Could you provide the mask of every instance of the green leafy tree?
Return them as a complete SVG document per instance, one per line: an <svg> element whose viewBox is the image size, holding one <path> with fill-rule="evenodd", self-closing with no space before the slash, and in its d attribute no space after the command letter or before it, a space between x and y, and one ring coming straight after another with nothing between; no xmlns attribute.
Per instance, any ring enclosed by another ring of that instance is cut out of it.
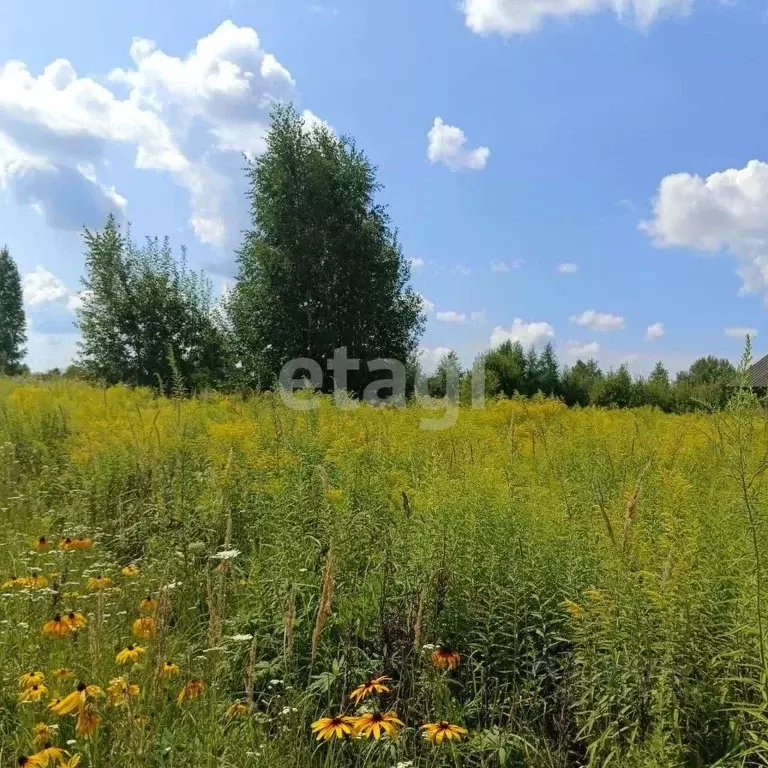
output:
<svg viewBox="0 0 768 768"><path fill-rule="evenodd" d="M331 357L335 348L346 347L348 356L366 361L387 357L405 363L413 358L425 322L421 299L409 286L410 272L385 208L374 201L378 186L375 169L350 138L340 138L324 125L310 127L291 106L279 106L273 111L266 152L249 167L252 228L246 235L238 257L239 279L228 306L243 368L254 386L271 386L286 361L304 356L321 363ZM367 379L365 371L350 374L347 389L360 392ZM330 389L333 381L327 376L324 388Z"/></svg>
<svg viewBox="0 0 768 768"><path fill-rule="evenodd" d="M622 364L617 370L608 372L597 385L593 391L593 400L594 404L605 407L611 406L623 408L636 404L634 394L633 381L626 364Z"/></svg>
<svg viewBox="0 0 768 768"><path fill-rule="evenodd" d="M522 345L518 342L505 341L500 345L481 356L481 364L485 366L486 376L486 387L489 395L503 394L507 397L512 397L516 392L520 393L524 392L526 381L526 356Z"/></svg>
<svg viewBox="0 0 768 768"><path fill-rule="evenodd" d="M671 382L668 370L661 361L657 363L646 381L644 382L642 403L652 405L667 411L671 409L673 405L673 395Z"/></svg>
<svg viewBox="0 0 768 768"><path fill-rule="evenodd" d="M148 239L143 247L137 248L131 241L129 233L123 233L111 215L103 231L85 231L86 274L83 280L82 303L78 311L79 325L82 335L79 366L86 375L111 383L123 382L130 385L157 386L168 392L182 380L186 389L199 389L218 385L227 378L227 340L213 305L209 280L186 269L184 255L179 262L174 257L168 240Z"/></svg>
<svg viewBox="0 0 768 768"><path fill-rule="evenodd" d="M11 257L7 247L3 247L0 251L0 374L15 375L22 371L21 362L26 353L26 319L23 307L23 297L20 277L17 265Z"/></svg>
<svg viewBox="0 0 768 768"><path fill-rule="evenodd" d="M675 384L675 393L678 410L689 410L703 408L708 410L719 409L725 406L737 383L737 372L732 363L726 359L708 356L697 359L688 370L678 373Z"/></svg>
<svg viewBox="0 0 768 768"><path fill-rule="evenodd" d="M436 369L434 374L428 379L427 383L429 396L443 398L450 391L452 398L455 398L459 392L463 373L458 355L454 351L450 351L441 358Z"/></svg>
<svg viewBox="0 0 768 768"><path fill-rule="evenodd" d="M563 398L568 405L588 406L593 400L593 395L603 378L603 374L595 360L591 359L586 362L579 360L572 366L564 369L560 385Z"/></svg>

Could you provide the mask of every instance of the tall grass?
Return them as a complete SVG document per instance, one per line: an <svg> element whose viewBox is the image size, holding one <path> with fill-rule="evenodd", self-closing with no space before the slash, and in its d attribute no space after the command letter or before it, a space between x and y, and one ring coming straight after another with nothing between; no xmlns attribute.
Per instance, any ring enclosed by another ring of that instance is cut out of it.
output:
<svg viewBox="0 0 768 768"><path fill-rule="evenodd" d="M419 430L423 408L339 410L323 398L312 412L291 411L272 394L243 398L157 399L149 392L62 382L31 386L0 380L0 581L42 573L50 581L46 588L7 586L0 593L0 761L35 752L33 726L42 721L59 725L55 740L90 766L246 766L284 768L315 766L482 766L659 768L768 765L768 695L766 585L766 424L752 402L738 397L723 414L674 416L648 410L567 409L555 401L502 401L462 411L455 427L442 431ZM379 702L406 723L396 739L315 742L309 724L323 716L356 711L348 696L353 687L378 674L393 678ZM71 691L78 679L104 687L122 674L141 691L116 707L104 697L93 701L102 721L91 739L76 735L74 717L55 717L42 702L21 703L17 679L30 669L44 672L50 697ZM89 624L63 640L41 636L42 625L59 610L81 610ZM468 729L466 740L438 745L423 739L419 726L444 719ZM157 635L140 641L130 631L146 595L156 600ZM430 658L434 645L448 646L462 655L456 670L437 669ZM147 648L138 665L118 666L114 655L133 641ZM93 549L65 553L55 545L66 536L93 537ZM192 679L205 683L200 697L176 703L180 689ZM100 574L114 580L105 590L87 590L86 579ZM56 666L74 669L69 682L52 679ZM181 667L179 677L162 676L166 659ZM54 544L46 554L32 549L40 535ZM235 701L245 704L237 716L226 716ZM137 564L138 576L121 574L128 564Z"/></svg>

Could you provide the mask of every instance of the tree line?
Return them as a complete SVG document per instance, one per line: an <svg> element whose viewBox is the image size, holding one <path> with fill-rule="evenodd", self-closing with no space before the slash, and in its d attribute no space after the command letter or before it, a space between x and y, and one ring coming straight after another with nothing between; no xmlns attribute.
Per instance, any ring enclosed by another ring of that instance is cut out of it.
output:
<svg viewBox="0 0 768 768"><path fill-rule="evenodd" d="M207 275L187 269L185 250L176 259L168 239L148 238L138 246L111 215L101 231L84 230L85 268L76 323L82 338L77 359L66 373L110 384L154 387L166 393L194 392L214 388L240 391L273 388L285 361L301 358L327 362L338 347L346 347L348 357L368 361L390 358L406 364L411 392L419 375L418 345L426 320L421 298L410 286L410 270L385 207L377 203L376 170L349 137L339 137L324 124L309 126L292 105L275 107L264 153L246 167L251 224L237 253L237 280L233 289L217 300ZM705 357L673 380L660 362L648 378L633 378L625 366L604 373L593 360L561 368L551 344L539 352L508 341L475 361L485 367L485 391L488 396L545 395L562 398L567 404L631 406L649 404L671 411L723 405L735 371L728 361ZM0 253L0 374L24 373L26 326L19 272L6 247ZM445 356L426 384L430 395L443 396L453 388L465 399L472 390L472 371L463 371L455 353ZM359 395L371 378L364 366L347 377L347 389ZM333 372L325 371L321 389L333 390Z"/></svg>
<svg viewBox="0 0 768 768"><path fill-rule="evenodd" d="M466 403L472 400L474 371L483 370L485 397L533 397L540 394L561 399L570 406L630 407L653 406L668 412L685 412L702 409L715 410L725 406L737 382L737 371L729 360L709 356L698 359L687 370L679 372L673 380L663 362L658 362L648 377L632 376L626 363L613 370L603 371L595 360L577 361L573 366L561 366L552 344L547 344L540 352L533 346L526 351L520 342L506 341L497 348L481 354L470 369L463 369L457 355L452 351L442 357L435 372L426 382L429 395L435 397L453 396Z"/></svg>

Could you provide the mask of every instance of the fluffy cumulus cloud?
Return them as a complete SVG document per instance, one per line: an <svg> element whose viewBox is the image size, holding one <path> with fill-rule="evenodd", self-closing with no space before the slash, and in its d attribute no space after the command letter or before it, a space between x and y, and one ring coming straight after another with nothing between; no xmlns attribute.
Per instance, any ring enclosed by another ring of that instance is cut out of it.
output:
<svg viewBox="0 0 768 768"><path fill-rule="evenodd" d="M553 327L547 322L526 322L520 318L515 318L508 329L498 325L493 329L490 341L491 347L496 347L507 341L519 342L525 346L544 344L554 339L555 335Z"/></svg>
<svg viewBox="0 0 768 768"><path fill-rule="evenodd" d="M608 313L603 313L590 309L571 317L571 322L577 325L589 328L596 331L607 331L620 330L625 328L625 322L623 317Z"/></svg>
<svg viewBox="0 0 768 768"><path fill-rule="evenodd" d="M463 0L463 9L467 26L473 31L480 34L498 33L506 36L525 34L537 31L547 20L583 16L605 11L613 11L619 18L626 18L641 28L646 28L659 17L673 15L685 15L691 11L695 0Z"/></svg>
<svg viewBox="0 0 768 768"><path fill-rule="evenodd" d="M710 253L727 250L735 257L744 292L763 292L768 301L768 163L752 159L744 168L723 170L704 177L687 173L671 174L662 179L653 204L653 218L640 225L660 247L682 247Z"/></svg>
<svg viewBox="0 0 768 768"><path fill-rule="evenodd" d="M758 330L752 327L734 326L724 328L724 331L726 335L732 338L743 340L748 334L752 339L758 334Z"/></svg>
<svg viewBox="0 0 768 768"><path fill-rule="evenodd" d="M24 303L29 307L37 306L67 298L70 292L62 281L55 275L43 267L38 265L35 269L22 277L22 286Z"/></svg>
<svg viewBox="0 0 768 768"><path fill-rule="evenodd" d="M601 350L599 343L594 341L590 342L581 342L573 340L569 340L566 344L566 352L570 357L577 358L591 358L596 356Z"/></svg>
<svg viewBox="0 0 768 768"><path fill-rule="evenodd" d="M665 332L664 324L660 322L657 322L652 324L647 327L645 337L647 341L653 341L663 336Z"/></svg>
<svg viewBox="0 0 768 768"><path fill-rule="evenodd" d="M34 343L45 341L47 335L59 336L73 333L75 329L73 316L81 302L82 295L72 290L57 276L40 264L31 271L22 275L22 284L23 298L31 329L30 338L30 346Z"/></svg>
<svg viewBox="0 0 768 768"><path fill-rule="evenodd" d="M131 67L114 69L103 82L78 75L70 62L59 58L36 75L22 62L11 60L0 66L0 183L18 202L36 207L52 227L71 229L103 222L106 212L122 213L127 201L108 181L108 148L118 145L131 147L138 169L166 173L188 193L190 208L189 224L200 241L216 245L224 243L228 226L226 212L232 207L229 175L242 165L241 154L257 155L264 150L270 108L275 102L293 98L295 82L287 69L270 53L264 50L256 30L225 21L215 31L199 40L192 51L182 58L165 54L152 40L134 39L130 49ZM309 127L322 122L307 110L304 115Z"/></svg>
<svg viewBox="0 0 768 768"><path fill-rule="evenodd" d="M444 163L451 171L468 170L481 170L485 168L490 154L490 149L482 146L471 149L466 146L467 139L464 133L460 128L446 124L440 117L436 117L428 135L427 157L431 163Z"/></svg>

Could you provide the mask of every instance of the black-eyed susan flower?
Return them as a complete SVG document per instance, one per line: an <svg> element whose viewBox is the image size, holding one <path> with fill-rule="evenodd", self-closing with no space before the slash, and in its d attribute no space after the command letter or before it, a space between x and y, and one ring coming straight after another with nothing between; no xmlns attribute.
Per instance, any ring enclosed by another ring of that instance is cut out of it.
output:
<svg viewBox="0 0 768 768"><path fill-rule="evenodd" d="M428 740L439 744L446 740L461 740L467 734L467 730L460 726L444 721L429 723L422 726L425 736Z"/></svg>
<svg viewBox="0 0 768 768"><path fill-rule="evenodd" d="M107 687L108 699L110 704L114 706L118 706L126 702L129 698L138 696L140 693L140 687L136 684L130 683L126 677L116 677L111 679Z"/></svg>
<svg viewBox="0 0 768 768"><path fill-rule="evenodd" d="M130 662L134 663L138 662L139 658L145 651L145 647L129 644L128 646L117 653L116 658L116 662L119 664L125 664Z"/></svg>
<svg viewBox="0 0 768 768"><path fill-rule="evenodd" d="M99 590L107 588L111 586L113 582L111 578L102 576L97 577L92 577L88 578L87 583L87 588L90 590Z"/></svg>
<svg viewBox="0 0 768 768"><path fill-rule="evenodd" d="M37 722L33 729L34 745L41 746L52 741L56 735L57 726L50 725L44 722Z"/></svg>
<svg viewBox="0 0 768 768"><path fill-rule="evenodd" d="M39 553L44 553L48 551L50 546L45 536L40 536L34 545L34 549Z"/></svg>
<svg viewBox="0 0 768 768"><path fill-rule="evenodd" d="M22 768L43 768L44 764L40 759L33 755L33 756L20 755L17 759L16 764Z"/></svg>
<svg viewBox="0 0 768 768"><path fill-rule="evenodd" d="M61 680L65 680L73 677L73 673L71 669L66 667L61 667L53 670L52 675L54 679Z"/></svg>
<svg viewBox="0 0 768 768"><path fill-rule="evenodd" d="M350 694L349 698L357 704L370 695L376 693L385 693L391 690L385 683L392 680L387 675L369 679L369 680L356 688Z"/></svg>
<svg viewBox="0 0 768 768"><path fill-rule="evenodd" d="M226 715L226 720L231 720L237 718L244 717L249 713L250 709L246 703L242 701L235 701L228 709Z"/></svg>
<svg viewBox="0 0 768 768"><path fill-rule="evenodd" d="M139 605L140 610L145 613L152 613L156 610L157 606L157 602L148 594L144 599L142 599Z"/></svg>
<svg viewBox="0 0 768 768"><path fill-rule="evenodd" d="M48 691L47 687L41 683L39 684L35 684L22 690L20 693L20 701L28 703L33 703L39 701L47 695Z"/></svg>
<svg viewBox="0 0 768 768"><path fill-rule="evenodd" d="M25 586L25 580L18 577L14 575L12 575L2 583L1 588L19 588Z"/></svg>
<svg viewBox="0 0 768 768"><path fill-rule="evenodd" d="M59 768L76 768L80 765L81 759L80 755L75 754L70 756L67 760L63 760L59 762Z"/></svg>
<svg viewBox="0 0 768 768"><path fill-rule="evenodd" d="M61 639L68 636L74 629L66 618L57 613L54 618L44 623L42 630L42 635Z"/></svg>
<svg viewBox="0 0 768 768"><path fill-rule="evenodd" d="M48 586L49 582L45 576L37 574L24 579L25 585L30 588L37 589L42 589Z"/></svg>
<svg viewBox="0 0 768 768"><path fill-rule="evenodd" d="M77 710L85 707L87 685L81 682L74 691L63 697L52 701L49 705L49 709L55 714L61 716L71 714Z"/></svg>
<svg viewBox="0 0 768 768"><path fill-rule="evenodd" d="M21 690L37 685L43 684L45 680L45 677L43 673L39 671L30 671L21 675L18 679L18 688Z"/></svg>
<svg viewBox="0 0 768 768"><path fill-rule="evenodd" d="M571 600L567 599L562 604L572 619L577 620L582 617L583 611L581 606L577 603Z"/></svg>
<svg viewBox="0 0 768 768"><path fill-rule="evenodd" d="M323 741L333 739L342 739L350 736L354 733L355 719L341 714L334 717L328 717L322 718L312 723L311 727L317 741Z"/></svg>
<svg viewBox="0 0 768 768"><path fill-rule="evenodd" d="M62 698L57 699L49 704L49 708L54 714L61 715L71 714L77 710L80 711L84 709L88 699L93 699L103 695L103 691L99 686L91 685L81 682L74 691Z"/></svg>
<svg viewBox="0 0 768 768"><path fill-rule="evenodd" d="M71 627L76 630L86 626L87 624L87 619L81 612L77 611L71 611L67 614L66 618Z"/></svg>
<svg viewBox="0 0 768 768"><path fill-rule="evenodd" d="M154 637L156 633L156 623L154 618L150 616L145 616L137 619L132 623L132 630L133 634L140 638L147 639Z"/></svg>
<svg viewBox="0 0 768 768"><path fill-rule="evenodd" d="M177 702L180 706L185 700L193 700L199 697L203 692L205 688L204 682L200 680L193 680L186 683L180 691L177 697Z"/></svg>
<svg viewBox="0 0 768 768"><path fill-rule="evenodd" d="M134 564L129 564L121 569L122 575L129 578L138 576L139 572L139 568Z"/></svg>
<svg viewBox="0 0 768 768"><path fill-rule="evenodd" d="M46 766L51 765L57 765L69 755L66 751L47 742L40 751L36 753L33 757L40 760L40 765Z"/></svg>
<svg viewBox="0 0 768 768"><path fill-rule="evenodd" d="M74 541L71 537L67 537L60 541L58 546L62 550L67 551L71 551L75 549Z"/></svg>
<svg viewBox="0 0 768 768"><path fill-rule="evenodd" d="M84 538L78 537L73 540L72 543L74 549L81 550L90 549L93 545L93 540L89 538Z"/></svg>
<svg viewBox="0 0 768 768"><path fill-rule="evenodd" d="M459 665L461 656L458 652L446 646L441 646L434 650L431 657L435 667L453 670Z"/></svg>
<svg viewBox="0 0 768 768"><path fill-rule="evenodd" d="M405 725L393 711L383 713L377 712L366 713L361 716L354 719L354 734L369 738L371 737L378 741L382 733L386 733L390 738L394 738L397 734L397 729Z"/></svg>
<svg viewBox="0 0 768 768"><path fill-rule="evenodd" d="M90 738L95 732L102 718L97 713L85 708L79 710L75 730L76 734L81 737Z"/></svg>
<svg viewBox="0 0 768 768"><path fill-rule="evenodd" d="M167 659L163 664L161 669L161 673L164 678L169 678L174 677L180 674L180 670L179 666Z"/></svg>

